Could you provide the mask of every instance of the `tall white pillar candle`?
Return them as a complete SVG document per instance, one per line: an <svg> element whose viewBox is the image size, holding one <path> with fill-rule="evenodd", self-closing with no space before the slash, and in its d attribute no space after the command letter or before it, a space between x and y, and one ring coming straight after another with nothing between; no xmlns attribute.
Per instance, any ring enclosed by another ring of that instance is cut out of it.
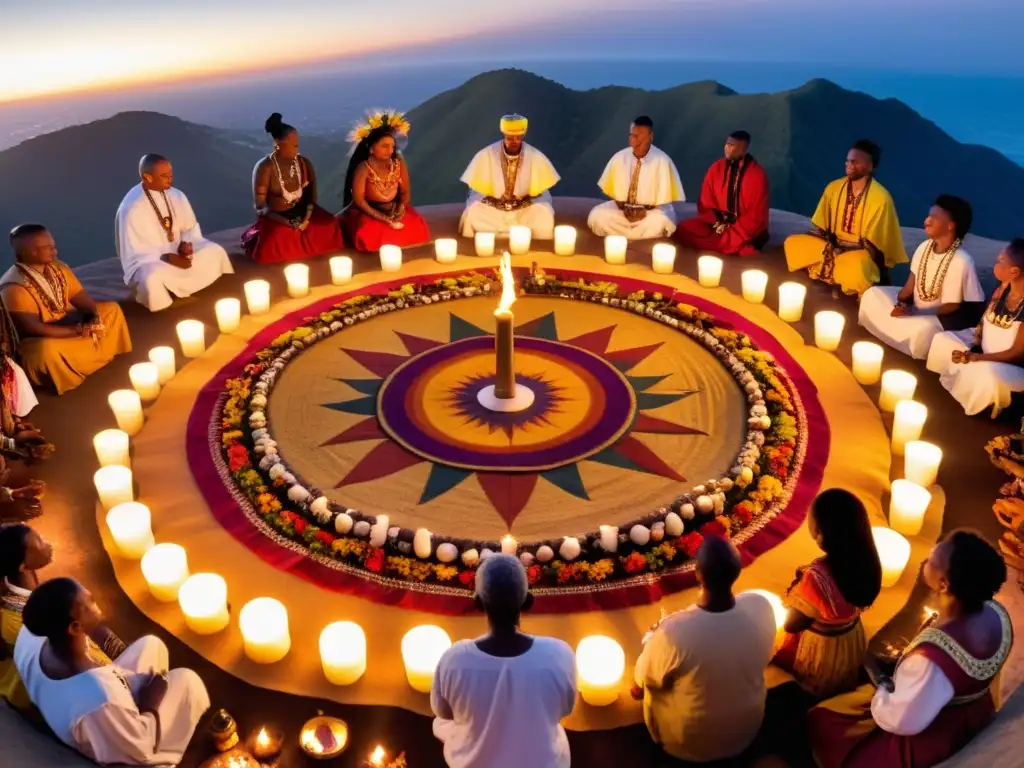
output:
<svg viewBox="0 0 1024 768"><path fill-rule="evenodd" d="M909 542L897 531L881 526L872 526L872 532L874 541L882 566L882 587L892 587L898 582L909 560L911 549Z"/></svg>
<svg viewBox="0 0 1024 768"><path fill-rule="evenodd" d="M186 551L181 545L170 543L162 543L154 546L143 555L141 562L141 570L152 595L161 602L173 602L177 600L181 586L189 577Z"/></svg>
<svg viewBox="0 0 1024 768"><path fill-rule="evenodd" d="M133 364L129 369L129 378L133 387L143 401L154 401L158 396L160 391L159 376L159 371L156 365L150 362Z"/></svg>
<svg viewBox="0 0 1024 768"><path fill-rule="evenodd" d="M438 263L445 264L451 264L456 262L458 250L458 241L453 238L440 238L435 241L435 257Z"/></svg>
<svg viewBox="0 0 1024 768"><path fill-rule="evenodd" d="M307 296L309 292L309 266L306 264L297 263L288 265L284 268L284 272L289 296L293 298L301 298Z"/></svg>
<svg viewBox="0 0 1024 768"><path fill-rule="evenodd" d="M855 379L862 385L873 385L879 381L881 374L881 367L885 349L877 343L865 341L858 341L852 345L852 371Z"/></svg>
<svg viewBox="0 0 1024 768"><path fill-rule="evenodd" d="M768 279L768 274L761 270L748 269L743 272L741 276L742 295L745 300L752 303L758 304L763 302L765 296Z"/></svg>
<svg viewBox="0 0 1024 768"><path fill-rule="evenodd" d="M512 255L524 255L530 251L532 238L532 232L529 227L520 225L513 225L509 231L509 250Z"/></svg>
<svg viewBox="0 0 1024 768"><path fill-rule="evenodd" d="M180 586L178 597L178 601L185 619L186 625L192 632L202 635L209 635L223 630L228 624L230 620L227 603L227 585L223 577L212 573L199 573L191 576Z"/></svg>
<svg viewBox="0 0 1024 768"><path fill-rule="evenodd" d="M495 234L492 232L476 232L474 238L475 252L478 257L489 257L494 256L495 250Z"/></svg>
<svg viewBox="0 0 1024 768"><path fill-rule="evenodd" d="M177 323L177 333L181 346L183 355L188 358L195 358L201 356L205 350L205 326L200 320L188 319Z"/></svg>
<svg viewBox="0 0 1024 768"><path fill-rule="evenodd" d="M903 454L906 443L920 438L928 413L927 407L922 404L912 400L902 400L897 403L894 412L894 418L891 441L892 453L898 456Z"/></svg>
<svg viewBox="0 0 1024 768"><path fill-rule="evenodd" d="M291 646L288 615L286 608L280 601L266 596L251 600L239 612L239 624L242 636L245 655L251 660L260 664L270 664L278 662L286 656Z"/></svg>
<svg viewBox="0 0 1024 768"><path fill-rule="evenodd" d="M94 475L94 483L101 503L105 509L109 510L117 506L134 500L133 479L132 471L128 468L120 465L111 465L100 468Z"/></svg>
<svg viewBox="0 0 1024 768"><path fill-rule="evenodd" d="M912 400L916 390L917 380L914 375L902 370L888 370L881 376L881 390L879 398L879 406L882 411L893 412L899 400Z"/></svg>
<svg viewBox="0 0 1024 768"><path fill-rule="evenodd" d="M150 362L157 366L158 374L158 380L161 387L173 378L176 371L176 357L174 348L169 346L159 346L150 350L149 355Z"/></svg>
<svg viewBox="0 0 1024 768"><path fill-rule="evenodd" d="M126 502L118 504L109 510L106 516L106 523L116 546L122 556L129 559L140 559L155 544L151 526L151 512L145 505L135 502Z"/></svg>
<svg viewBox="0 0 1024 768"><path fill-rule="evenodd" d="M434 672L442 656L452 645L450 637L442 628L435 625L419 625L408 631L401 641L401 651L408 683L415 690L422 693L430 693L432 687Z"/></svg>
<svg viewBox="0 0 1024 768"><path fill-rule="evenodd" d="M219 330L222 333L231 333L238 329L240 324L241 306L240 300L236 298L225 298L217 301L215 305L215 312Z"/></svg>
<svg viewBox="0 0 1024 768"><path fill-rule="evenodd" d="M794 282L784 282L779 287L779 318L787 322L799 322L803 312L806 294L806 288L803 284Z"/></svg>
<svg viewBox="0 0 1024 768"><path fill-rule="evenodd" d="M652 252L652 269L655 273L662 274L671 274L674 269L674 264L676 256L676 250L675 246L665 243L658 243L654 245Z"/></svg>
<svg viewBox="0 0 1024 768"><path fill-rule="evenodd" d="M611 265L620 265L625 264L628 244L627 237L620 235L609 235L604 238L605 262Z"/></svg>
<svg viewBox="0 0 1024 768"><path fill-rule="evenodd" d="M342 285L347 283L351 280L353 272L353 261L351 257L347 256L334 256L329 261L332 284L337 285Z"/></svg>
<svg viewBox="0 0 1024 768"><path fill-rule="evenodd" d="M134 390L117 390L108 395L108 402L117 422L118 427L130 436L136 435L142 428L144 421L141 399L138 393Z"/></svg>
<svg viewBox="0 0 1024 768"><path fill-rule="evenodd" d="M563 256L570 256L574 255L577 241L577 232L574 226L566 225L560 225L555 227L554 232L554 250L556 255Z"/></svg>
<svg viewBox="0 0 1024 768"><path fill-rule="evenodd" d="M322 665L326 678L334 685L349 685L355 683L365 672L367 664L367 646L365 633L359 625L350 621L341 621L330 624L322 630L319 640L319 646Z"/></svg>
<svg viewBox="0 0 1024 768"><path fill-rule="evenodd" d="M268 312L270 308L270 285L268 281L260 279L247 281L243 287L249 314L254 315L259 315Z"/></svg>
<svg viewBox="0 0 1024 768"><path fill-rule="evenodd" d="M939 447L931 443L923 441L909 441L904 448L904 456L905 462L904 475L906 479L923 487L927 488L935 484L942 459L943 453Z"/></svg>
<svg viewBox="0 0 1024 768"><path fill-rule="evenodd" d="M835 351L840 344L845 324L845 317L836 311L826 310L815 313L815 345L825 351Z"/></svg>
<svg viewBox="0 0 1024 768"><path fill-rule="evenodd" d="M122 466L130 468L130 439L127 433L118 429L107 429L96 434L93 441L95 450L101 467L110 466Z"/></svg>
<svg viewBox="0 0 1024 768"><path fill-rule="evenodd" d="M620 644L610 637L599 635L592 635L582 639L576 648L576 664L578 689L584 701L592 706L607 706L617 700L625 667L625 654Z"/></svg>
<svg viewBox="0 0 1024 768"><path fill-rule="evenodd" d="M402 250L399 246L391 245L383 245L379 250L380 265L383 272L390 273L398 272L401 268L402 264Z"/></svg>
<svg viewBox="0 0 1024 768"><path fill-rule="evenodd" d="M898 479L892 482L889 516L889 524L892 529L906 536L915 536L919 534L922 528L925 514L931 501L932 495L928 490L921 486L904 479Z"/></svg>
<svg viewBox="0 0 1024 768"><path fill-rule="evenodd" d="M698 258L698 281L701 286L709 288L719 287L724 263L721 258L709 255L703 255Z"/></svg>

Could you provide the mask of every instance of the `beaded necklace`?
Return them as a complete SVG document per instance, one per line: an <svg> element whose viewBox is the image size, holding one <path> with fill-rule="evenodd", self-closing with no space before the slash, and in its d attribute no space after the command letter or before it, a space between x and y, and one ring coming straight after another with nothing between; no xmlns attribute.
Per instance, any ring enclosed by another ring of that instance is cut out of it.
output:
<svg viewBox="0 0 1024 768"><path fill-rule="evenodd" d="M298 188L294 191L290 191L286 189L280 166L276 154L271 153L271 158L275 167L281 190L281 197L288 203L293 203L299 200L303 195L302 174L301 167L298 156L292 159L289 175L290 179L298 178Z"/></svg>
<svg viewBox="0 0 1024 768"><path fill-rule="evenodd" d="M869 188L871 183L871 177L869 177L864 187L858 195L854 196L852 182L847 181L846 188L847 194L843 214L843 223L844 231L852 234L857 211Z"/></svg>
<svg viewBox="0 0 1024 768"><path fill-rule="evenodd" d="M515 191L523 150L517 155L510 155L505 149L503 144L501 150L502 167L505 184L505 192L503 197L507 198L511 198L515 196Z"/></svg>
<svg viewBox="0 0 1024 768"><path fill-rule="evenodd" d="M961 244L960 238L956 238L948 249L940 255L941 259L929 287L927 283L928 264L933 253L935 244L934 240L929 241L921 260L918 277L918 295L922 301L929 302L939 299L946 274Z"/></svg>
<svg viewBox="0 0 1024 768"><path fill-rule="evenodd" d="M393 157L390 161L389 169L384 176L379 175L370 164L368 160L365 162L369 175L369 182L382 197L393 197L397 192L400 180L401 170L401 162Z"/></svg>
<svg viewBox="0 0 1024 768"><path fill-rule="evenodd" d="M637 201L640 177L644 157L636 157L636 164L633 171L627 194L627 204L631 205L635 205Z"/></svg>
<svg viewBox="0 0 1024 768"><path fill-rule="evenodd" d="M1024 296L1019 300L1017 305L1013 310L1009 310L1008 303L1010 291L1010 287L1008 284L1001 293L999 299L995 302L994 306L989 312L986 318L989 322L996 326L1004 329L1008 329L1012 327L1014 323L1018 321L1024 309Z"/></svg>
<svg viewBox="0 0 1024 768"><path fill-rule="evenodd" d="M64 271L49 263L43 269L42 274L19 263L15 265L24 278L23 285L40 305L46 308L50 314L58 318L62 317L67 313L68 293L68 285Z"/></svg>
<svg viewBox="0 0 1024 768"><path fill-rule="evenodd" d="M168 242L173 242L174 238L173 227L173 212L165 191L160 191L168 214L164 216L159 209L149 189L143 188L146 196L158 219L162 228L165 232Z"/></svg>

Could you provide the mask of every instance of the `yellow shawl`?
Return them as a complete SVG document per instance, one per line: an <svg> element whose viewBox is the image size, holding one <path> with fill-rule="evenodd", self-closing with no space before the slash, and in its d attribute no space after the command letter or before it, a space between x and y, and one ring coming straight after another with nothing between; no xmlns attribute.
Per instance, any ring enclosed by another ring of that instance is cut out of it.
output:
<svg viewBox="0 0 1024 768"><path fill-rule="evenodd" d="M892 267L909 261L906 251L894 203L889 193L877 179L872 179L865 198L857 211L854 227L857 231L849 233L860 240L867 241L884 255L886 267ZM847 179L843 177L832 182L827 185L811 220L816 227L842 237L842 226L843 210L846 200L846 187Z"/></svg>
<svg viewBox="0 0 1024 768"><path fill-rule="evenodd" d="M485 148L476 154L464 173L461 179L471 190L483 196L501 198L505 193L505 182L501 162L502 142L498 142ZM525 196L536 197L553 187L561 178L548 158L536 148L524 143L521 152L521 164L513 193L518 199Z"/></svg>

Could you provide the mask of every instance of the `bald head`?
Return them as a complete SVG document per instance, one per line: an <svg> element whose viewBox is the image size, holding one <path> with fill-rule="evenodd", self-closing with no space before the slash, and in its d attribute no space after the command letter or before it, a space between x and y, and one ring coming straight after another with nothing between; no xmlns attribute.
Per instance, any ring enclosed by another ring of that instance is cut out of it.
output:
<svg viewBox="0 0 1024 768"><path fill-rule="evenodd" d="M169 160L161 155L152 153L143 156L139 163L139 175L145 188L155 191L165 191L173 185L173 171Z"/></svg>
<svg viewBox="0 0 1024 768"><path fill-rule="evenodd" d="M18 262L25 264L34 264L43 265L53 261L56 257L57 253L53 238L44 225L34 223L26 223L17 226L10 231L9 242Z"/></svg>
<svg viewBox="0 0 1024 768"><path fill-rule="evenodd" d="M732 542L727 539L716 536L709 536L704 539L697 556L697 574L702 585L709 590L718 591L729 591L738 578L742 567L740 554Z"/></svg>

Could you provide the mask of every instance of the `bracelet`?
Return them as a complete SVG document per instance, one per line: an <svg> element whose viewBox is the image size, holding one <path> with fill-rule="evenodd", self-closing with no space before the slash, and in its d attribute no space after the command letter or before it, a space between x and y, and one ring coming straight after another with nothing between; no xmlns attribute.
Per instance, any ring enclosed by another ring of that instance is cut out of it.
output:
<svg viewBox="0 0 1024 768"><path fill-rule="evenodd" d="M2 439L2 449L6 451L14 451L17 449L16 442L13 438L9 438L5 436Z"/></svg>

